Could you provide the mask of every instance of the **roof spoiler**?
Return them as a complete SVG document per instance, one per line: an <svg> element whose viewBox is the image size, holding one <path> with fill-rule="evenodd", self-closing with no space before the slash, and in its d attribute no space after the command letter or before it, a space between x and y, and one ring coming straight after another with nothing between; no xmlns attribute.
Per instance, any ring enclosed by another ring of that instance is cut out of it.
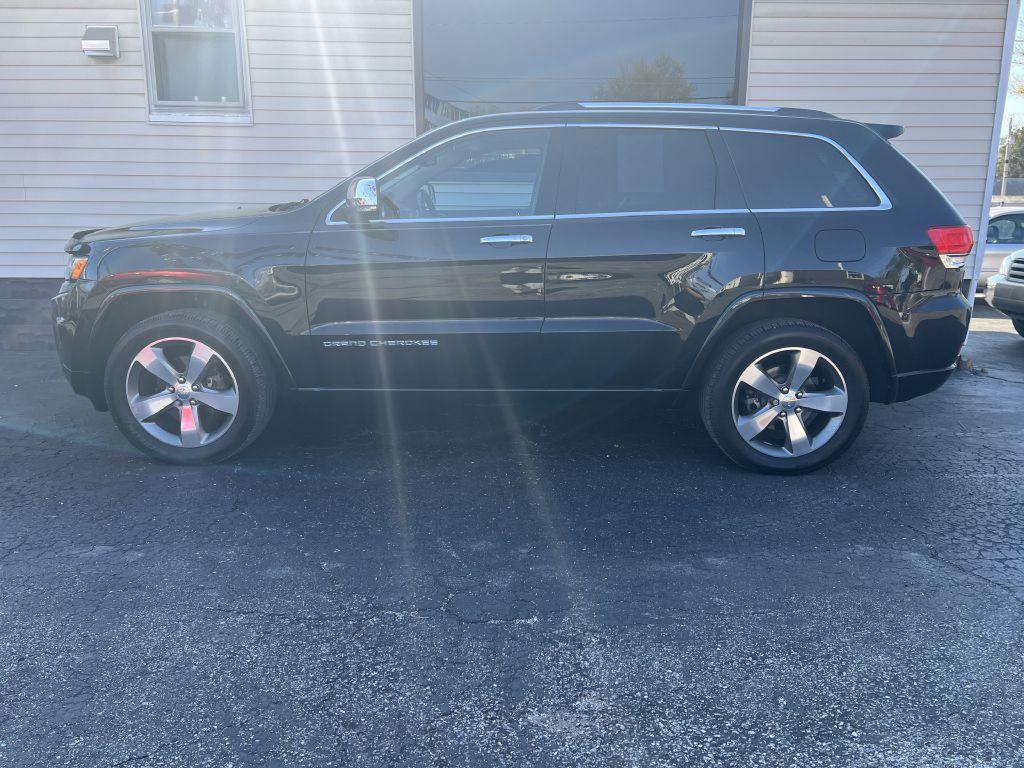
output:
<svg viewBox="0 0 1024 768"><path fill-rule="evenodd" d="M904 134L905 130L904 126L893 124L867 123L866 125L877 134L887 140L892 140Z"/></svg>

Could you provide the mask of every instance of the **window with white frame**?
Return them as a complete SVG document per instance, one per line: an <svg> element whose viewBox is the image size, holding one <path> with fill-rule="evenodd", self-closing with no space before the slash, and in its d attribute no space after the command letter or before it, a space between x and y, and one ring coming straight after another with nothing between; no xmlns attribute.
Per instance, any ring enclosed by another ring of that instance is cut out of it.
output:
<svg viewBox="0 0 1024 768"><path fill-rule="evenodd" d="M241 0L140 0L146 39L146 57L151 119L238 120L248 122L250 118L243 18Z"/></svg>

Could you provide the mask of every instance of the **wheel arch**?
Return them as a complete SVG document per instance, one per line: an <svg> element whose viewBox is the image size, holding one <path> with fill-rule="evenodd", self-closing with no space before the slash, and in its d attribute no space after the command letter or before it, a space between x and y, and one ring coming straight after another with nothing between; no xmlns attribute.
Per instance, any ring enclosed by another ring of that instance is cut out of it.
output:
<svg viewBox="0 0 1024 768"><path fill-rule="evenodd" d="M105 362L114 345L127 329L145 319L167 311L179 309L202 309L227 317L244 324L264 346L273 362L275 374L284 386L295 387L291 371L267 330L247 303L233 291L217 286L130 286L113 291L103 299L89 336L89 359ZM102 381L104 365L96 365L91 373L90 399L99 410L107 410Z"/></svg>
<svg viewBox="0 0 1024 768"><path fill-rule="evenodd" d="M734 300L721 315L702 344L686 377L683 388L691 389L697 386L710 359L726 340L742 327L761 320L783 317L790 317L816 323L844 338L854 349L860 357L868 374L871 400L877 402L891 402L896 398L897 382L894 355L880 316L868 298L852 290L836 289L771 289L747 294Z"/></svg>

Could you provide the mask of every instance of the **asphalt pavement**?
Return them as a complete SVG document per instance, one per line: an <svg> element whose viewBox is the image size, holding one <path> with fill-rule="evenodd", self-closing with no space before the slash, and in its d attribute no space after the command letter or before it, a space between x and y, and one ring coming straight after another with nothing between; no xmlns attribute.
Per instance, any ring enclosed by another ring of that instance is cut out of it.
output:
<svg viewBox="0 0 1024 768"><path fill-rule="evenodd" d="M973 365L935 393L905 404L873 406L863 435L841 461L812 475L786 479L745 473L723 459L685 408L593 397L576 403L439 396L316 398L283 407L268 432L245 454L222 466L180 469L150 462L128 448L109 419L69 392L51 351L0 353L0 766L614 766L973 767L1024 766L1024 340L990 310L980 311L966 352Z"/></svg>

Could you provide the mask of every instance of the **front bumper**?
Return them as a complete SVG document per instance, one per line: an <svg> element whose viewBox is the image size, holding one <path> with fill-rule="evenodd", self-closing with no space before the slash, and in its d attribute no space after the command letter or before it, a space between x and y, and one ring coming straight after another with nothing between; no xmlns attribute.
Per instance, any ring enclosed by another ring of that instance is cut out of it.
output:
<svg viewBox="0 0 1024 768"><path fill-rule="evenodd" d="M88 367L84 339L79 337L81 329L80 320L82 303L91 285L64 282L57 294L51 300L51 312L56 349L62 370L73 391L77 394L89 397L95 406L102 410L102 398L94 391L95 379Z"/></svg>
<svg viewBox="0 0 1024 768"><path fill-rule="evenodd" d="M985 291L985 297L988 304L999 311L1016 319L1024 319L1024 283L1008 280L1005 275L996 275L988 280Z"/></svg>

